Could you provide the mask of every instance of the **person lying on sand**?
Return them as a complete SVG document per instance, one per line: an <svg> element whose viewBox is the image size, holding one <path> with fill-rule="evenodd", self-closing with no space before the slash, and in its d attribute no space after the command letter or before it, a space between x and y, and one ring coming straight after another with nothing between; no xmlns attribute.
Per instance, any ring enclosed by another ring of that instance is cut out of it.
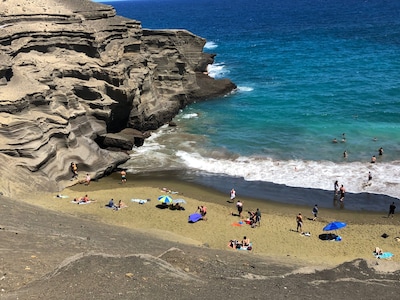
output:
<svg viewBox="0 0 400 300"><path fill-rule="evenodd" d="M73 201L77 203L82 203L95 202L95 200L91 199L90 200L87 194L85 196L77 198L74 198Z"/></svg>
<svg viewBox="0 0 400 300"><path fill-rule="evenodd" d="M161 190L167 193L174 194L178 194L179 192L171 190L167 188L163 187Z"/></svg>

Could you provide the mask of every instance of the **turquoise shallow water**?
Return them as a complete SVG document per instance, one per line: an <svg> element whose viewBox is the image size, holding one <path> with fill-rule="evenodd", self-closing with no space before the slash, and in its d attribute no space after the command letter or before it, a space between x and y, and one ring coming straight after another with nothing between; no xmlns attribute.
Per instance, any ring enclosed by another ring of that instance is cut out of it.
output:
<svg viewBox="0 0 400 300"><path fill-rule="evenodd" d="M232 95L189 106L174 120L179 124L177 129L163 128L148 141L142 149L136 149L130 166L132 172L141 172L144 168L135 162L137 158L147 161L146 170L184 169L242 178L246 181L270 182L287 186L331 190L335 179L345 185L348 191L356 193L375 193L400 197L400 77L398 73L400 65L400 3L395 1L317 0L294 1L290 0L275 1L209 0L142 0L112 2L118 13L141 21L144 28L184 28L207 39L205 51L217 54L215 65L209 67L210 74L216 78L228 77L238 85L238 90ZM368 171L373 173L373 184L366 185ZM370 164L371 155L378 155L377 164ZM384 148L384 155L378 156L380 146ZM343 132L347 142L341 142ZM347 158L342 157L345 150L348 154ZM339 142L331 143L335 137Z"/></svg>

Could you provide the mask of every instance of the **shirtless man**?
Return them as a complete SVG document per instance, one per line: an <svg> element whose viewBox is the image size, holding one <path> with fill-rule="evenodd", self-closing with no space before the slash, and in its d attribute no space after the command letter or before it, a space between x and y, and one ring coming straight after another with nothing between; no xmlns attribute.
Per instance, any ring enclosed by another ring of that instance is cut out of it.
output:
<svg viewBox="0 0 400 300"><path fill-rule="evenodd" d="M122 183L126 183L127 179L126 181L126 172L127 171L123 170L120 172L121 176L121 181Z"/></svg>
<svg viewBox="0 0 400 300"><path fill-rule="evenodd" d="M342 202L344 201L345 193L345 189L343 185L343 183L340 188L340 197L339 201Z"/></svg>
<svg viewBox="0 0 400 300"><path fill-rule="evenodd" d="M297 227L297 231L298 233L300 228L300 232L303 233L302 227L303 223L303 218L301 213L299 213L296 217Z"/></svg>

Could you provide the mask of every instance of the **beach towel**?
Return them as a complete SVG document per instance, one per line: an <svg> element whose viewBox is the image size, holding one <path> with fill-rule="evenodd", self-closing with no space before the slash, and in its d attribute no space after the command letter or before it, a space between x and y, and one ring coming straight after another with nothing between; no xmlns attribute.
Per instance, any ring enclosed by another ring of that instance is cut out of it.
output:
<svg viewBox="0 0 400 300"><path fill-rule="evenodd" d="M202 215L199 213L194 213L190 215L189 214L188 221L190 223L194 223L202 219Z"/></svg>
<svg viewBox="0 0 400 300"><path fill-rule="evenodd" d="M69 196L65 195L57 194L59 195L54 196L54 198L63 198L61 199L69 198Z"/></svg>
<svg viewBox="0 0 400 300"><path fill-rule="evenodd" d="M232 223L232 226L242 226L245 224L241 221L237 222Z"/></svg>
<svg viewBox="0 0 400 300"><path fill-rule="evenodd" d="M374 251L373 255L378 259L391 259L389 258L393 257L393 253L389 252L382 252L384 253L377 255Z"/></svg>
<svg viewBox="0 0 400 300"><path fill-rule="evenodd" d="M71 201L71 203L76 204L82 205L86 204L90 204L92 202L90 200L86 202L84 201L75 202L77 201Z"/></svg>
<svg viewBox="0 0 400 300"><path fill-rule="evenodd" d="M148 199L137 199L133 198L132 197L131 202L135 202L140 204L144 204L148 202L150 200Z"/></svg>
<svg viewBox="0 0 400 300"><path fill-rule="evenodd" d="M239 248L235 248L238 250L248 250L248 251L252 250L252 243L251 243L247 246L242 246Z"/></svg>

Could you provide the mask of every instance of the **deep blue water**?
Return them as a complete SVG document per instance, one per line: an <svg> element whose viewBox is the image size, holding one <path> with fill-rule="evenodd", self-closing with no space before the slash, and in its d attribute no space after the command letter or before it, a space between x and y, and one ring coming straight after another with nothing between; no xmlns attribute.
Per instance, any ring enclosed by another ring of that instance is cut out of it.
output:
<svg viewBox="0 0 400 300"><path fill-rule="evenodd" d="M147 160L146 169L186 169L243 178L247 181L261 181L297 187L331 190L335 179L345 185L348 191L356 193L376 193L400 197L400 2L376 0L365 1L347 0L255 0L251 1L233 0L145 0L104 2L115 7L118 14L141 21L144 28L157 29L186 29L208 40L204 51L217 54L215 64L208 69L215 78L228 77L239 86L235 94L189 106L176 119L179 128L172 132L165 127L132 156ZM372 185L365 185L369 170L373 175ZM142 167L133 161L130 166L136 172ZM379 157L376 164L369 163L372 155ZM379 147L384 148L384 156L378 156ZM347 158L342 157L345 150L348 154ZM331 143L335 137L339 143ZM341 142L343 132L346 140Z"/></svg>

